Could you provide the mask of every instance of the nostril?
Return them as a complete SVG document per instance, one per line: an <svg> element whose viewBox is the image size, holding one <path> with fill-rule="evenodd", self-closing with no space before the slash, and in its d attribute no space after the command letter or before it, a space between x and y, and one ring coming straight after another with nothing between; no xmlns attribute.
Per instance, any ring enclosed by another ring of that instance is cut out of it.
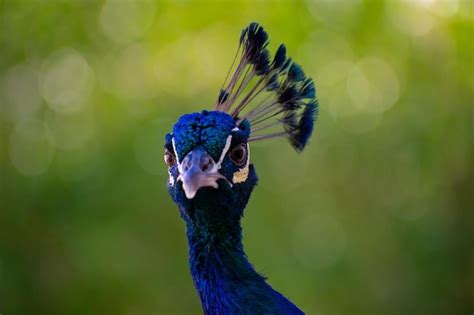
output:
<svg viewBox="0 0 474 315"><path fill-rule="evenodd" d="M189 164L191 164L187 161L189 160L185 160L183 163L183 170L186 171L189 169Z"/></svg>
<svg viewBox="0 0 474 315"><path fill-rule="evenodd" d="M207 157L202 161L201 166L201 170L204 171L204 172L209 170L212 166L212 161L210 157Z"/></svg>

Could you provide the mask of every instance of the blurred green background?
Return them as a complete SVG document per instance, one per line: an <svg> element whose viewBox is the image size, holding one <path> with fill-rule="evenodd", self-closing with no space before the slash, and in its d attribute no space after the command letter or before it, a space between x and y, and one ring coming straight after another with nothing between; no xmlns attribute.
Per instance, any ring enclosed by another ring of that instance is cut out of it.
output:
<svg viewBox="0 0 474 315"><path fill-rule="evenodd" d="M180 115L212 106L234 55L241 29L252 21L258 21L269 31L272 51L282 42L287 43L288 53L316 80L321 109L316 131L308 150L299 156L283 141L276 140L252 145L252 158L261 179L243 218L245 248L257 269L269 277L271 283L309 314L470 314L474 311L473 162L473 88L474 25L473 2L460 0L386 1L167 1L0 1L0 157L1 161L0 232L0 314L201 314L201 309L188 269L185 227L165 190L167 174L162 155L163 137Z"/></svg>

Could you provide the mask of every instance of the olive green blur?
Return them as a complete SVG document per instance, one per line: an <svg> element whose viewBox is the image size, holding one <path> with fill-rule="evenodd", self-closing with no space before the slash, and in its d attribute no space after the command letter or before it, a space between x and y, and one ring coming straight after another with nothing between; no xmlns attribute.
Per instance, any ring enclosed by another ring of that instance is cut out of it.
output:
<svg viewBox="0 0 474 315"><path fill-rule="evenodd" d="M309 314L329 315L470 314L474 311L474 211L473 202L474 4L473 0L301 1L119 1L0 0L0 315L26 314L111 315L153 314L178 315L202 313L188 268L185 227L166 191L167 171L163 159L163 138L181 114L212 108L235 53L241 29L254 20L262 24L270 35L272 53L282 41L290 54L315 81L321 110L308 150L298 155L283 139L251 144L251 155L260 179L243 219L244 244L250 260L272 285Z"/></svg>

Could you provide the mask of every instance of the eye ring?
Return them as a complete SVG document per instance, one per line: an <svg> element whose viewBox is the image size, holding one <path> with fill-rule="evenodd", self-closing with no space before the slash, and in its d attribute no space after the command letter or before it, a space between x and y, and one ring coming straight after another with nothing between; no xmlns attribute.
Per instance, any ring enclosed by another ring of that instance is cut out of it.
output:
<svg viewBox="0 0 474 315"><path fill-rule="evenodd" d="M167 148L164 153L164 159L165 163L168 167L172 167L176 162L176 158L174 154L170 151Z"/></svg>
<svg viewBox="0 0 474 315"><path fill-rule="evenodd" d="M240 143L230 150L229 155L230 160L235 164L238 166L242 166L245 164L247 157L247 145L243 143Z"/></svg>

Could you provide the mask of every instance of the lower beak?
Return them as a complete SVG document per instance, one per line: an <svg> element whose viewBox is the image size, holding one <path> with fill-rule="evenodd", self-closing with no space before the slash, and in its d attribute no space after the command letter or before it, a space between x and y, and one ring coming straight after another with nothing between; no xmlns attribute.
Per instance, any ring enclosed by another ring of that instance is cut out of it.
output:
<svg viewBox="0 0 474 315"><path fill-rule="evenodd" d="M218 167L211 156L202 148L197 148L187 154L179 166L179 172L178 181L181 180L183 189L187 199L193 199L200 188L205 187L211 187L216 189L219 187L217 183L218 179L227 179L223 175L218 172Z"/></svg>

